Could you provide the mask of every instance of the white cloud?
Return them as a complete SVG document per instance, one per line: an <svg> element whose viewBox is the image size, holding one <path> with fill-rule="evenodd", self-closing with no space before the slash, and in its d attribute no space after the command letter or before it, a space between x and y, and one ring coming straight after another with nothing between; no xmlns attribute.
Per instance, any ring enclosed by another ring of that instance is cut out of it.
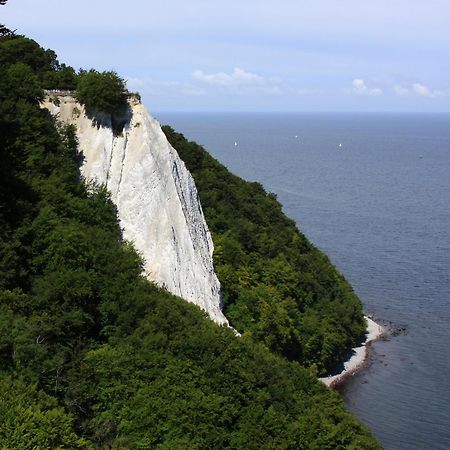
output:
<svg viewBox="0 0 450 450"><path fill-rule="evenodd" d="M354 79L352 84L352 88L346 90L347 93L355 95L379 96L383 94L383 90L381 88L373 87L368 87L366 83L363 79Z"/></svg>
<svg viewBox="0 0 450 450"><path fill-rule="evenodd" d="M231 73L220 72L211 74L207 74L200 70L196 70L192 73L192 77L197 81L203 82L212 85L228 87L232 87L244 85L263 85L267 82L262 76L246 71L240 68L234 68Z"/></svg>
<svg viewBox="0 0 450 450"><path fill-rule="evenodd" d="M128 89L139 92L144 95L155 97L194 97L207 96L212 93L215 88L223 89L233 94L240 93L250 94L257 93L268 96L278 96L284 94L287 88L278 78L267 79L259 75L236 68L230 73L221 72L212 74L207 74L200 70L196 70L192 75L193 80L181 81L160 80L149 78L144 79L132 77L127 77L127 85Z"/></svg>
<svg viewBox="0 0 450 450"><path fill-rule="evenodd" d="M414 93L420 96L427 97L433 97L434 95L432 91L426 86L422 84L418 83L414 83L412 86L412 89Z"/></svg>
<svg viewBox="0 0 450 450"><path fill-rule="evenodd" d="M450 89L442 90L434 90L423 84L418 82L406 87L399 85L394 85L393 89L395 94L399 96L415 95L421 97L433 98L445 96L450 94Z"/></svg>
<svg viewBox="0 0 450 450"><path fill-rule="evenodd" d="M410 89L400 85L394 85L393 89L396 96L406 96L410 94Z"/></svg>
<svg viewBox="0 0 450 450"><path fill-rule="evenodd" d="M275 96L282 95L289 88L278 78L271 78L269 79L255 73L249 72L241 68L236 67L229 73L224 72L210 73L208 74L201 70L196 70L192 73L192 77L195 82L200 83L205 86L222 89L232 93L258 93L270 96Z"/></svg>
<svg viewBox="0 0 450 450"><path fill-rule="evenodd" d="M442 90L434 90L420 83L415 83L412 85L412 89L414 93L420 96L432 98L446 96L450 94L450 89Z"/></svg>

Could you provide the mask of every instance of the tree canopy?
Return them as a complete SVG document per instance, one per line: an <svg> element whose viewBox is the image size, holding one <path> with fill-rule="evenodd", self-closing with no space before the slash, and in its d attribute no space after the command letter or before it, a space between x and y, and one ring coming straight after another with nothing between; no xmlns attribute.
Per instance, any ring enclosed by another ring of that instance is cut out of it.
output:
<svg viewBox="0 0 450 450"><path fill-rule="evenodd" d="M33 72L39 82L42 89L67 89L71 90L75 89L77 76L73 68L64 64L60 64L54 51L49 49L43 49L38 43L33 40L23 36L6 33L0 43L0 65L6 67L12 64L19 63L26 64Z"/></svg>
<svg viewBox="0 0 450 450"><path fill-rule="evenodd" d="M123 112L127 106L127 91L125 85L125 81L113 71L98 72L94 69L87 71L81 71L78 77L76 88L76 96L79 102L85 105L87 108L111 114L115 114Z"/></svg>

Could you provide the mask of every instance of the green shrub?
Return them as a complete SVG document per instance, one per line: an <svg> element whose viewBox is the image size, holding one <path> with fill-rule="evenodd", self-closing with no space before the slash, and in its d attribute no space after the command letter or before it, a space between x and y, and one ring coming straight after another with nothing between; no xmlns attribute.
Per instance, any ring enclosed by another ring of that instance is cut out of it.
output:
<svg viewBox="0 0 450 450"><path fill-rule="evenodd" d="M127 92L124 80L118 76L116 72L112 71L99 72L93 69L86 71L81 71L78 77L77 84L77 89L76 96L79 102L85 105L89 109L110 114L119 114L127 109Z"/></svg>

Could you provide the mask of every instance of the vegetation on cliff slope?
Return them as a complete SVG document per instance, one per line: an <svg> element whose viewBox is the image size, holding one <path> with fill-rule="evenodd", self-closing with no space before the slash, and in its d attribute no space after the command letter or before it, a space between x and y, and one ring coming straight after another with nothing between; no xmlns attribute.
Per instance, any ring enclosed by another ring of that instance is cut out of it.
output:
<svg viewBox="0 0 450 450"><path fill-rule="evenodd" d="M232 331L212 323L199 308L161 290L141 276L141 260L130 244L122 240L115 209L105 189L82 183L77 166L77 143L73 127L61 127L39 104L48 66L35 63L46 52L26 37L0 37L0 308L0 447L25 449L46 448L261 449L375 449L379 447L364 427L345 410L339 396L318 383L306 368L273 354L249 337L237 338ZM20 56L10 49L22 49Z"/></svg>
<svg viewBox="0 0 450 450"><path fill-rule="evenodd" d="M331 370L342 360L344 354L363 336L366 326L360 302L351 287L323 253L316 249L296 227L294 222L286 217L274 194L267 194L259 183L247 182L232 174L195 142L189 142L181 135L166 125L164 132L194 177L208 225L212 233L215 249L214 258L215 266L222 288L225 315L239 332L250 335L276 353L318 369L319 375Z"/></svg>

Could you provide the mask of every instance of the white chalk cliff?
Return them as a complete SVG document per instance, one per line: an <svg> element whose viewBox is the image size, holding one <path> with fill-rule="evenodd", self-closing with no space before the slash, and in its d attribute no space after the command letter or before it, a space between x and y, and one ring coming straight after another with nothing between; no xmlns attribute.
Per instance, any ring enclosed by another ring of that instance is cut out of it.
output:
<svg viewBox="0 0 450 450"><path fill-rule="evenodd" d="M213 268L213 243L206 223L193 179L175 150L168 142L158 122L151 117L143 105L136 101L130 103L131 114L120 136L114 136L110 119L103 117L103 125L97 125L86 115L84 107L69 95L60 95L57 102L47 100L42 104L62 121L76 126L80 152L84 158L81 168L84 177L106 185L117 207L124 238L131 241L144 258L144 269L147 277L170 292L200 306L215 321L222 324L229 324L221 310L220 284Z"/></svg>

